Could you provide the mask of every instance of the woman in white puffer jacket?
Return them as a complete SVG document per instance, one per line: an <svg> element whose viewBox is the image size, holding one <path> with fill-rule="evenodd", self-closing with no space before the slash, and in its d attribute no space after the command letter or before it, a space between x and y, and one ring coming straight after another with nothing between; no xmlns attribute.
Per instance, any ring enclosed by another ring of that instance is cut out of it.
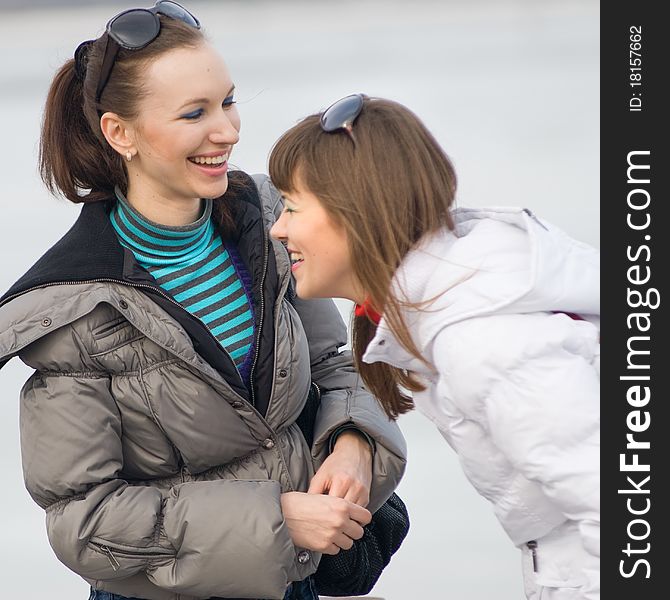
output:
<svg viewBox="0 0 670 600"><path fill-rule="evenodd" d="M345 297L357 302L352 341L361 375L392 418L415 406L434 422L460 459L465 473L480 494L488 499L512 542L523 551L525 595L532 600L594 600L599 598L599 253L521 208L453 209L456 179L448 158L417 117L397 103L354 94L339 101L322 114L308 117L281 137L270 156L270 175L286 199L285 211L271 232L286 243L291 253L297 293L303 297Z"/></svg>

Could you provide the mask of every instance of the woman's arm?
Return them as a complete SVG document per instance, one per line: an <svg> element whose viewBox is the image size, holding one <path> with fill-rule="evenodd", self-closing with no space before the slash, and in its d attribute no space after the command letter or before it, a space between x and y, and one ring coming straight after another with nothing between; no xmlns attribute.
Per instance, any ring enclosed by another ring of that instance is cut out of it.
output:
<svg viewBox="0 0 670 600"><path fill-rule="evenodd" d="M364 507L369 504L372 479L373 447L367 438L356 429L347 429L338 435L332 451L311 480L308 492L314 494L326 494L344 499Z"/></svg>
<svg viewBox="0 0 670 600"><path fill-rule="evenodd" d="M372 478L368 508L373 512L382 505L398 485L405 468L406 447L404 439L396 423L388 418L377 401L363 386L362 381L354 368L351 352L337 350L346 343L346 331L336 307L331 300L306 300L296 299L293 304L301 318L310 346L312 380L318 385L321 391L321 400L314 427L314 443L312 449L318 476L325 482L335 477L333 469L339 470L334 461L341 462L330 453L337 453L343 426L351 427L368 435L374 443L372 455ZM357 456L342 459L344 462L357 461ZM324 464L328 472L319 474L320 469ZM352 447L354 453L359 452L359 447ZM314 346L319 352L313 352Z"/></svg>
<svg viewBox="0 0 670 600"><path fill-rule="evenodd" d="M288 581L302 579L305 567L299 563L297 550L283 515L280 485L275 481L224 480L182 483L160 488L149 485L131 485L119 476L123 469L122 422L106 376L89 372L35 373L22 389L21 436L24 473L27 487L34 500L45 509L49 541L59 559L75 572L90 580L123 579L142 572L157 587L197 597L281 597Z"/></svg>

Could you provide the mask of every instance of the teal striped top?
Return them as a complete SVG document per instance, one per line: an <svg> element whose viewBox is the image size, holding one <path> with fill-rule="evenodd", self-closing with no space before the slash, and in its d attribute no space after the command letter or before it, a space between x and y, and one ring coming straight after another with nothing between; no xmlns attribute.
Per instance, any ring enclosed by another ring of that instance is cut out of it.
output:
<svg viewBox="0 0 670 600"><path fill-rule="evenodd" d="M233 261L231 254L219 235L211 218L212 200L204 200L204 210L202 216L195 222L185 226L173 227L157 224L145 218L130 205L118 188L116 192L118 201L110 214L110 219L121 244L132 252L139 264L151 274L161 288L167 292L188 311L203 321L234 361L244 380L248 383L254 334L254 321L249 290L245 289L244 281L250 281L247 273L238 273L238 268L244 268L240 260Z"/></svg>

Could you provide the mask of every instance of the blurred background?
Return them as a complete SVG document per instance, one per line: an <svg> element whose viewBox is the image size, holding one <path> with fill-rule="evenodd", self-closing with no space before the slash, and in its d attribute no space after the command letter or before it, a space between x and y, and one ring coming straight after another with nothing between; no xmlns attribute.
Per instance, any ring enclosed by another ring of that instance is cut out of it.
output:
<svg viewBox="0 0 670 600"><path fill-rule="evenodd" d="M594 0L544 0L336 1L182 0L201 21L214 45L222 52L233 74L243 134L230 162L247 172L265 172L270 147L280 134L303 117L354 91L390 98L407 105L426 123L453 161L459 177L459 206L514 205L527 207L587 243L599 245L599 3ZM109 17L136 4L110 1L0 0L0 110L4 143L0 144L0 193L3 215L0 220L1 294L74 223L80 208L46 194L36 171L37 147L43 102L53 73L84 39L100 36ZM412 530L371 594L389 599L519 600L523 597L518 551L510 544L486 503L467 483L450 448L427 420L413 412L399 419L409 445L409 467L398 492L409 507ZM44 529L44 516L23 488L19 448L18 393L30 370L16 358L0 372L0 470L4 477L0 516L0 566L2 597L30 600L88 598L88 586L53 557ZM350 303L338 300L338 306L348 323Z"/></svg>

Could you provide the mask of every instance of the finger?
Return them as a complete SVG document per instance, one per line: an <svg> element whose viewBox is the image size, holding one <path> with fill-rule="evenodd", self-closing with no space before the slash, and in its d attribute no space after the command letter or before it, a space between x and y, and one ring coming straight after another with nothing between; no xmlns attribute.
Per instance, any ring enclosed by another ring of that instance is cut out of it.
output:
<svg viewBox="0 0 670 600"><path fill-rule="evenodd" d="M308 493L313 494L325 494L328 490L328 479L324 476L317 472L311 481L309 486Z"/></svg>
<svg viewBox="0 0 670 600"><path fill-rule="evenodd" d="M361 506L366 508L369 503L370 499L367 489L363 489L359 495L358 499L355 503Z"/></svg>
<svg viewBox="0 0 670 600"><path fill-rule="evenodd" d="M371 513L365 508L359 505L355 504L351 504L349 514L350 514L350 518L362 525L368 524L371 520Z"/></svg>
<svg viewBox="0 0 670 600"><path fill-rule="evenodd" d="M361 539L364 534L364 530L362 526L358 523L352 520L350 520L344 527L342 533L349 538L353 540Z"/></svg>
<svg viewBox="0 0 670 600"><path fill-rule="evenodd" d="M336 478L330 483L328 494L339 498L343 498L347 499L346 496L349 492L350 488L350 482L344 479L340 478Z"/></svg>
<svg viewBox="0 0 670 600"><path fill-rule="evenodd" d="M346 494L344 495L344 499L361 506L366 507L369 502L369 496L365 487L358 482L353 485L349 487Z"/></svg>
<svg viewBox="0 0 670 600"><path fill-rule="evenodd" d="M338 533L335 537L333 541L335 545L344 550L350 549L353 545L353 539L343 533Z"/></svg>
<svg viewBox="0 0 670 600"><path fill-rule="evenodd" d="M341 549L340 547L335 544L331 543L325 549L321 551L323 553L321 554L335 555L339 553Z"/></svg>

